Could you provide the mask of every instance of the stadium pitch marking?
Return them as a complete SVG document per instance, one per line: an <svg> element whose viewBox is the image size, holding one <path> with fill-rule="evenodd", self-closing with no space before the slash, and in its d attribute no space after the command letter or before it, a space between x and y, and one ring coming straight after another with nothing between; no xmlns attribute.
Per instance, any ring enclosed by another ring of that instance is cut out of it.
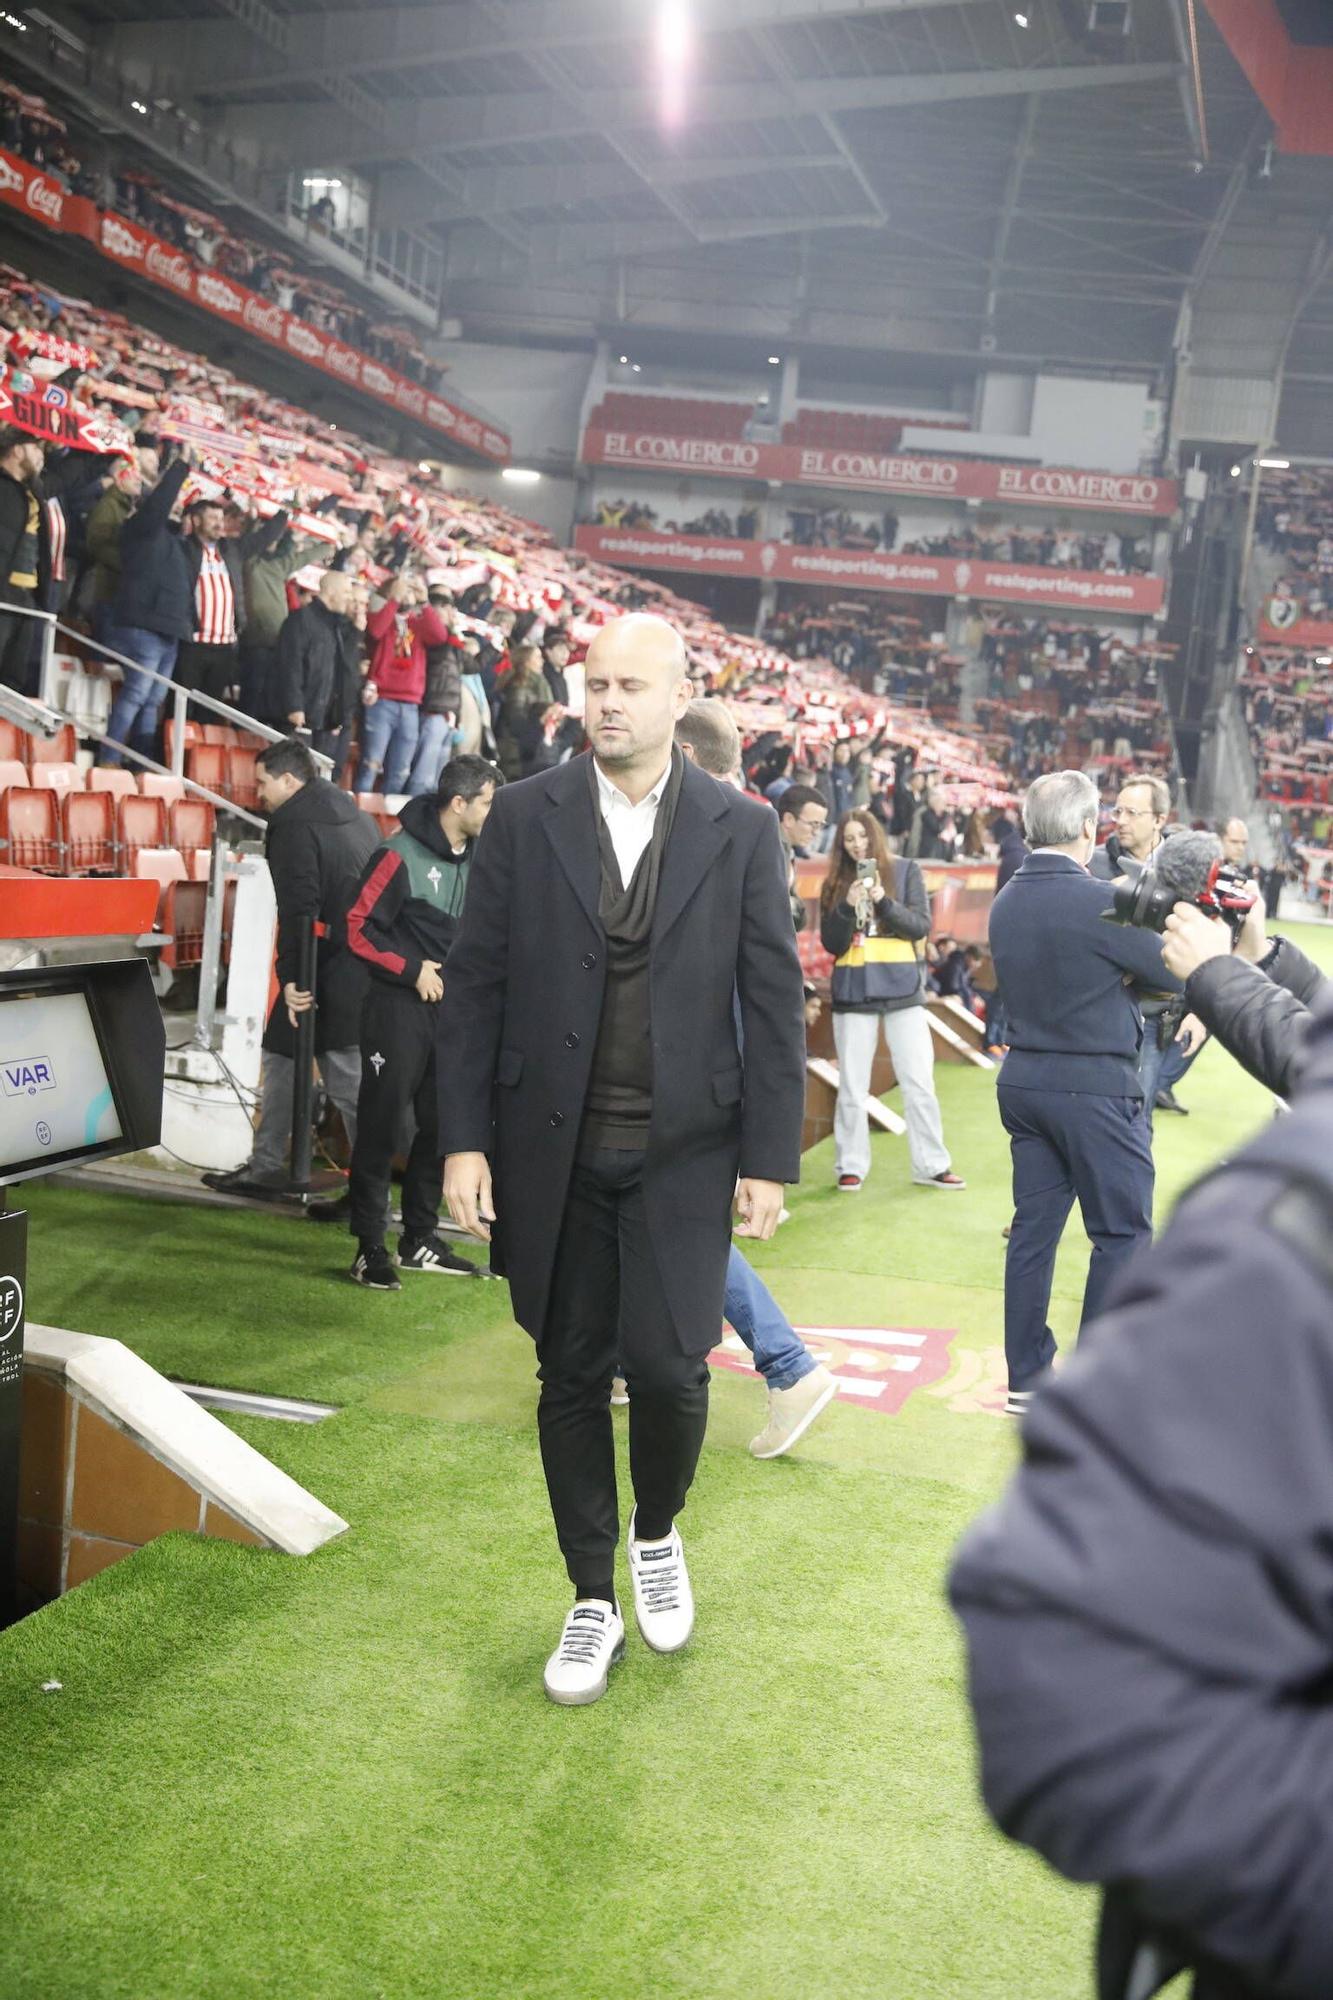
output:
<svg viewBox="0 0 1333 2000"><path fill-rule="evenodd" d="M953 1362L949 1351L958 1329L916 1329L852 1326L817 1327L797 1326L794 1330L802 1337L815 1360L827 1367L837 1383L837 1398L886 1415L897 1415L912 1392L945 1379ZM757 1376L749 1350L735 1332L728 1327L720 1344L710 1354L710 1364L717 1369L753 1378Z"/></svg>

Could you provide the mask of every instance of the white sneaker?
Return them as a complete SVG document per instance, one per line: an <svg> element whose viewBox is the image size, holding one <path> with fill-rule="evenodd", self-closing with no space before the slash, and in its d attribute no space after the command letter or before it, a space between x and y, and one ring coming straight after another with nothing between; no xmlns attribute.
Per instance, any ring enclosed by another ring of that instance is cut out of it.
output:
<svg viewBox="0 0 1333 2000"><path fill-rule="evenodd" d="M613 1380L611 1389L610 1402L613 1407L628 1405L630 1399L626 1380L620 1376L615 1376Z"/></svg>
<svg viewBox="0 0 1333 2000"><path fill-rule="evenodd" d="M775 1458L794 1446L837 1393L837 1384L831 1374L820 1364L793 1385L783 1390L769 1389L769 1420L764 1430L750 1442L750 1453L760 1459Z"/></svg>
<svg viewBox="0 0 1333 2000"><path fill-rule="evenodd" d="M602 1600L577 1600L567 1617L559 1646L547 1661L544 1673L545 1692L553 1702L563 1705L587 1705L596 1701L606 1692L609 1669L623 1658L625 1650L624 1622L618 1606L610 1607Z"/></svg>
<svg viewBox="0 0 1333 2000"><path fill-rule="evenodd" d="M636 1509L629 1526L628 1550L637 1625L646 1644L657 1653L672 1653L682 1648L691 1636L694 1620L694 1604L680 1536L674 1527L665 1541L641 1542L635 1539Z"/></svg>

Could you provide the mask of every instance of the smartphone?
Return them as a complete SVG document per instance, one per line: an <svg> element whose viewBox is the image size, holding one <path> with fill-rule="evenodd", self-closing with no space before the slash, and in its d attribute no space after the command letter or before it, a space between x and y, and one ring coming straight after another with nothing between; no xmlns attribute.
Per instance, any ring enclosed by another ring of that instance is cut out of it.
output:
<svg viewBox="0 0 1333 2000"><path fill-rule="evenodd" d="M861 882L870 882L874 880L878 873L877 863L872 859L865 859L858 863L856 869L856 879Z"/></svg>

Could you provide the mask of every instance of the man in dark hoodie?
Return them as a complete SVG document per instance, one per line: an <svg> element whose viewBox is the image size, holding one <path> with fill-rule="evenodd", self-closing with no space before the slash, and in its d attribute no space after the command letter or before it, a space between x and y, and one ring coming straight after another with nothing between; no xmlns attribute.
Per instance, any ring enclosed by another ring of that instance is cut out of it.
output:
<svg viewBox="0 0 1333 2000"><path fill-rule="evenodd" d="M308 737L315 749L333 759L335 781L345 764L350 746L352 726L359 709L361 662L360 640L351 620L352 582L344 573L328 568L321 577L318 596L290 614L281 628L276 649L276 707L283 725Z"/></svg>
<svg viewBox="0 0 1333 2000"><path fill-rule="evenodd" d="M377 844L376 822L347 794L319 776L309 748L293 737L267 746L256 761L260 805L270 818L265 849L277 902L277 977L280 989L265 1031L260 1117L250 1161L232 1172L203 1175L204 1183L221 1192L263 1197L287 1188L286 1156L292 1130L296 1016L316 1005L315 1052L328 1095L340 1111L350 1139L355 1140L359 1069L358 1028L367 979L363 964L347 951L347 912L363 868ZM301 925L308 918L324 928L316 946L316 984L314 996L298 984Z"/></svg>
<svg viewBox="0 0 1333 2000"><path fill-rule="evenodd" d="M403 1178L399 1267L441 1275L472 1275L477 1267L455 1254L438 1234L442 1182L435 1053L442 968L458 929L475 845L503 777L495 766L475 755L459 755L444 766L435 795L410 798L402 809L400 830L370 858L349 911L346 932L351 950L370 970L370 985L361 1020L361 1082L350 1181L350 1226L359 1248L349 1277L371 1289L400 1290L400 1282L384 1242L391 1167L406 1113L415 1113L416 1129Z"/></svg>

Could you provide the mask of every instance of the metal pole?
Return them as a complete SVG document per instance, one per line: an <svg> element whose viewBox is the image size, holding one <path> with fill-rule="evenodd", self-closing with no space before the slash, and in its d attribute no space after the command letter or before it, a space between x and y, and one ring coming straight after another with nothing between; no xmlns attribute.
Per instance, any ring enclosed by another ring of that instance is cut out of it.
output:
<svg viewBox="0 0 1333 2000"><path fill-rule="evenodd" d="M186 746L185 735L188 698L187 691L177 686L173 695L173 720L172 773L178 777L184 777Z"/></svg>
<svg viewBox="0 0 1333 2000"><path fill-rule="evenodd" d="M195 1038L196 1044L210 1050L214 1048L216 1011L222 964L222 947L227 879L227 842L216 833L210 863L210 875L206 902Z"/></svg>
<svg viewBox="0 0 1333 2000"><path fill-rule="evenodd" d="M312 1165L312 1109L316 1006L314 918L304 917L299 920L297 986L315 995L315 1005L297 1016L293 1101L293 1121L291 1155L291 1182L294 1190L305 1191L309 1187Z"/></svg>

